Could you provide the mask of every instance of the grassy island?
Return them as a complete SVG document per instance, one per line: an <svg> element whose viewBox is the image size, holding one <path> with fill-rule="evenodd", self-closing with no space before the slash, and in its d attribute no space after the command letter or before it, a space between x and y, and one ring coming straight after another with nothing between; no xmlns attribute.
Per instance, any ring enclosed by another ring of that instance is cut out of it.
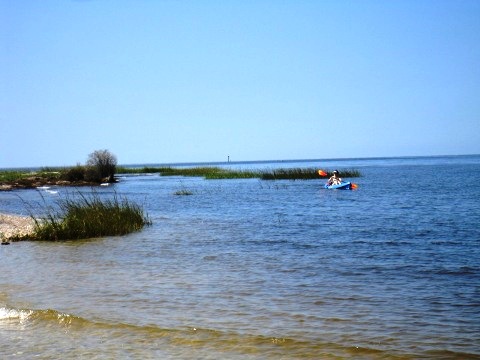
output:
<svg viewBox="0 0 480 360"><path fill-rule="evenodd" d="M86 165L82 165L78 164L73 167L42 168L39 170L6 170L0 171L0 191L16 189L34 188L44 186L56 185L63 186L90 186L99 185L103 183L111 183L115 182L115 176L117 160L115 155L106 150L97 150L89 154Z"/></svg>
<svg viewBox="0 0 480 360"><path fill-rule="evenodd" d="M95 170L82 166L74 166L76 167L53 168L42 168L38 170L21 169L13 170L4 170L0 171L0 190L25 189L30 189L43 186L95 186L103 183L114 182L114 179L103 178L97 174Z"/></svg>

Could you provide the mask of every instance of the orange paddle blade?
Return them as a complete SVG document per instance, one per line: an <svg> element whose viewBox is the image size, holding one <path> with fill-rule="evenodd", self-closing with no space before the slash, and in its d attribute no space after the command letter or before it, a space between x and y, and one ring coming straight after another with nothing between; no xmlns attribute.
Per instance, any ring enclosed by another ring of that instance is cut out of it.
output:
<svg viewBox="0 0 480 360"><path fill-rule="evenodd" d="M354 190L358 188L358 185L354 183L351 183L351 189Z"/></svg>
<svg viewBox="0 0 480 360"><path fill-rule="evenodd" d="M318 170L318 173L319 175L324 177L328 175L327 174L326 172L322 170Z"/></svg>

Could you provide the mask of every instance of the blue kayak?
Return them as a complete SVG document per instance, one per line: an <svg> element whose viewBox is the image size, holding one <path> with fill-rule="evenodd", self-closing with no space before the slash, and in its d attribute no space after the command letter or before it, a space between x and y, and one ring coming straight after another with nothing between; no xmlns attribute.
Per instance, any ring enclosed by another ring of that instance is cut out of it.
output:
<svg viewBox="0 0 480 360"><path fill-rule="evenodd" d="M350 190L352 189L352 185L351 182L341 182L340 184L332 185L325 184L324 188L325 187L327 189L333 189L346 190Z"/></svg>

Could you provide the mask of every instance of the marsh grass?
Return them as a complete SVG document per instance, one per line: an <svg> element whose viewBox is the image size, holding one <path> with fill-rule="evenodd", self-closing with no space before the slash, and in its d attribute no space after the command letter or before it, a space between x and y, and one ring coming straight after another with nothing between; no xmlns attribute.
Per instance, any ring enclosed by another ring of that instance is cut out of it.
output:
<svg viewBox="0 0 480 360"><path fill-rule="evenodd" d="M8 182L15 181L19 179L25 178L27 175L25 172L21 171L6 170L0 172L0 182Z"/></svg>
<svg viewBox="0 0 480 360"><path fill-rule="evenodd" d="M163 176L175 176L198 177L203 177L207 179L224 179L247 178L260 178L261 176L258 171L231 170L218 167L206 167L190 167L186 168L160 167L126 168L120 167L118 173L124 174L150 174L157 173Z"/></svg>
<svg viewBox="0 0 480 360"><path fill-rule="evenodd" d="M40 170L36 171L29 170L25 169L9 170L0 170L0 182L7 182L16 181L28 178L34 177L38 177L52 179L57 179L61 177L62 173L67 170L63 168L41 168Z"/></svg>
<svg viewBox="0 0 480 360"><path fill-rule="evenodd" d="M164 171L169 171L167 170L171 168L169 167L148 167L134 168L121 166L117 166L117 174L147 174L160 173Z"/></svg>
<svg viewBox="0 0 480 360"><path fill-rule="evenodd" d="M327 176L320 176L318 173L318 169L312 168L293 168L289 169L277 169L269 171L262 172L261 180L282 180L286 179L293 180L304 180L324 178L328 178L333 175L333 171L327 170L326 172ZM339 176L343 178L350 178L361 177L361 173L357 170L353 169L345 169L339 171Z"/></svg>
<svg viewBox="0 0 480 360"><path fill-rule="evenodd" d="M120 168L118 173L133 174L157 173L163 176L179 176L202 177L209 179L237 179L258 178L264 180L280 180L284 179L297 180L317 179L329 177L333 175L333 171L327 171L327 176L321 177L318 173L318 169L314 168L283 168L272 170L234 170L217 167L193 167L185 168L163 167L146 167L142 168ZM345 178L360 177L361 175L359 171L354 169L345 169L340 171L340 176Z"/></svg>
<svg viewBox="0 0 480 360"><path fill-rule="evenodd" d="M68 196L58 202L58 210L48 207L47 214L41 219L32 216L35 223L35 227L34 232L30 239L37 240L67 240L82 239L98 237L123 235L140 230L146 225L150 225L151 221L144 213L143 209L138 205L129 201L125 198L119 198L115 193L111 199L101 199L97 193L87 195L77 192L74 197Z"/></svg>
<svg viewBox="0 0 480 360"><path fill-rule="evenodd" d="M261 173L261 179L264 180L284 180L282 179L297 180L317 179L320 177L316 169L310 168L293 168L291 169L278 169L267 171Z"/></svg>

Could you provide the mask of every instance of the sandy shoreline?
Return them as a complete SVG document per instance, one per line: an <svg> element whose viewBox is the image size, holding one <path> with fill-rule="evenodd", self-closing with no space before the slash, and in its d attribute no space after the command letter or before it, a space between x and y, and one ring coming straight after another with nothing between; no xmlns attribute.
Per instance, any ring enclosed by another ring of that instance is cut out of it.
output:
<svg viewBox="0 0 480 360"><path fill-rule="evenodd" d="M2 242L10 239L16 237L21 237L33 233L34 227L34 221L31 217L25 216L15 215L0 213L0 238Z"/></svg>

